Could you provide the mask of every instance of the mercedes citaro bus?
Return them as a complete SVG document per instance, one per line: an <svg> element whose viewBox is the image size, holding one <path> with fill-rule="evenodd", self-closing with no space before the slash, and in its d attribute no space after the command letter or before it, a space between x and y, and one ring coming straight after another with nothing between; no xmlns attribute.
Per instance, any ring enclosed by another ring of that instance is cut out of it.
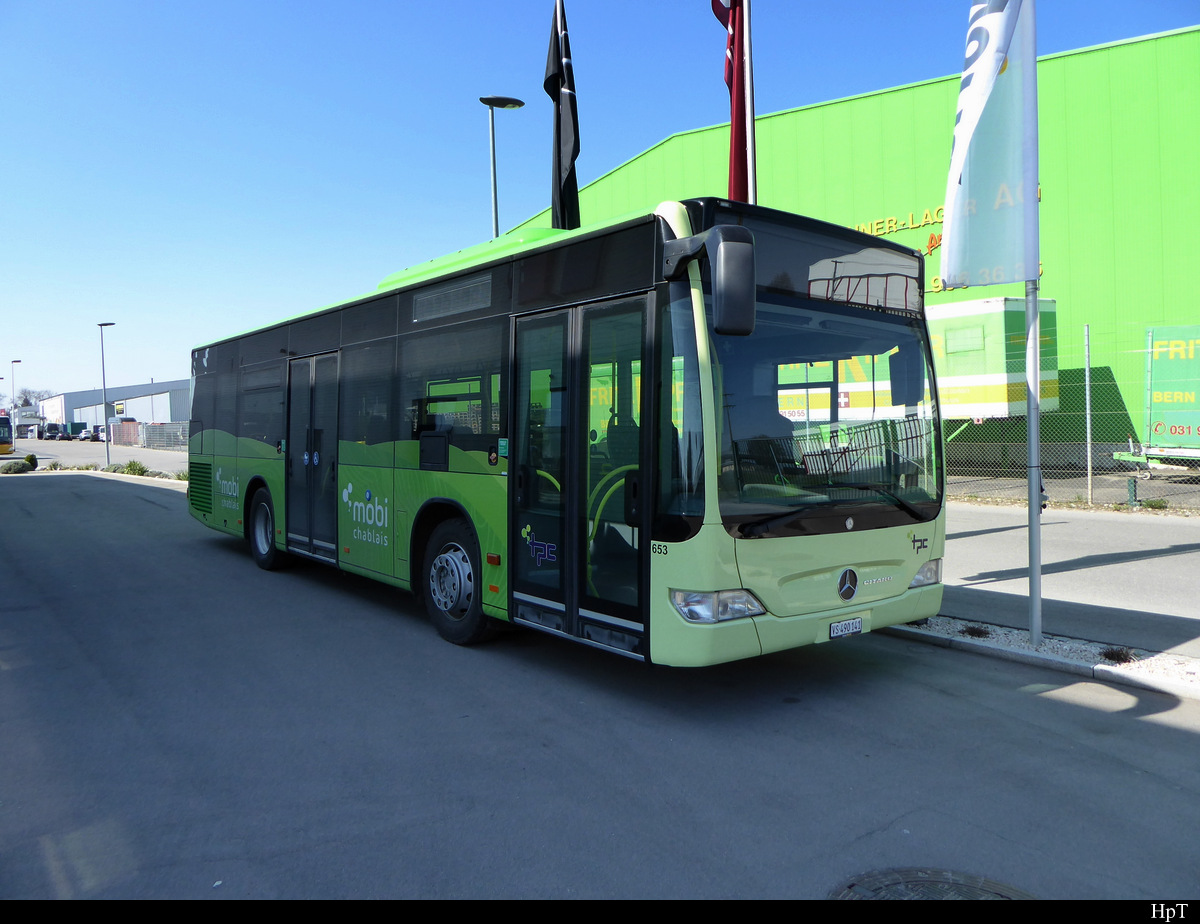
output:
<svg viewBox="0 0 1200 924"><path fill-rule="evenodd" d="M803 217L716 198L663 203L653 211L578 230L523 230L390 276L366 296L196 349L192 356L189 510L201 523L246 539L257 565L271 570L292 555L317 560L412 591L422 599L438 632L452 643L474 644L508 621L640 660L671 665L707 665L840 638L933 615L940 608L944 523L943 452L925 311L921 253L878 238Z"/></svg>

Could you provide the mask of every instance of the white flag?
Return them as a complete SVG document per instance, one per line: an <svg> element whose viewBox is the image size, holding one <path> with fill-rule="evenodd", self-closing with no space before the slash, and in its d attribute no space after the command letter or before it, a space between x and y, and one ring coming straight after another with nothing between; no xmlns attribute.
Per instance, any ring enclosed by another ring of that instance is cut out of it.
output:
<svg viewBox="0 0 1200 924"><path fill-rule="evenodd" d="M1034 0L992 0L972 3L968 28L965 63L960 89L944 211L942 246L942 280L947 287L998 284L1039 278L1036 53Z"/></svg>

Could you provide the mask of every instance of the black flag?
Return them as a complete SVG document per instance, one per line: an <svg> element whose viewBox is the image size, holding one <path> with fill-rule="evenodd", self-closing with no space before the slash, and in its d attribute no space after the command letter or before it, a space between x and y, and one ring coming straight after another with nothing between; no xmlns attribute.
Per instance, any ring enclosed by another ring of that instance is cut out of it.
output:
<svg viewBox="0 0 1200 924"><path fill-rule="evenodd" d="M552 197L552 228L573 229L580 226L578 190L575 167L575 161L579 153L578 118L574 80L563 0L556 0L544 85L545 91L554 103L553 182Z"/></svg>

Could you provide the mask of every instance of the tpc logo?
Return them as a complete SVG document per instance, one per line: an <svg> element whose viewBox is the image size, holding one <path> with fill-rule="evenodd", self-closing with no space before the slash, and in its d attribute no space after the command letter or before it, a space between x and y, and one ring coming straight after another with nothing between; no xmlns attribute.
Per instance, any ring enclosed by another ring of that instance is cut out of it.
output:
<svg viewBox="0 0 1200 924"><path fill-rule="evenodd" d="M556 544L549 543L537 540L530 525L526 525L520 533L530 547L530 552L535 561L536 566L540 567L544 561L556 562Z"/></svg>

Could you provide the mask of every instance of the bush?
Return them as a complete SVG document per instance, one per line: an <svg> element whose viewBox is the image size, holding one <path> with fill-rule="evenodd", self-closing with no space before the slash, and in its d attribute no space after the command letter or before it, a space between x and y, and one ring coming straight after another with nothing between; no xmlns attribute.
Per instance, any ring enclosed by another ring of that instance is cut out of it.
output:
<svg viewBox="0 0 1200 924"><path fill-rule="evenodd" d="M38 461L36 455L30 454L26 456L24 461L30 466L30 470L36 470L38 466Z"/></svg>
<svg viewBox="0 0 1200 924"><path fill-rule="evenodd" d="M59 460L55 460L47 465L46 470L49 471L59 471L64 469L63 465Z"/></svg>
<svg viewBox="0 0 1200 924"><path fill-rule="evenodd" d="M132 460L124 465L124 473L137 476L145 476L149 471L146 466L136 460Z"/></svg>
<svg viewBox="0 0 1200 924"><path fill-rule="evenodd" d="M189 481L189 471L185 470L181 470L176 472L174 476L177 480L185 481Z"/></svg>
<svg viewBox="0 0 1200 924"><path fill-rule="evenodd" d="M0 467L0 474L9 474L26 473L31 470L29 464L23 460L15 460L7 463Z"/></svg>
<svg viewBox="0 0 1200 924"><path fill-rule="evenodd" d="M104 468L99 471L110 473L123 473L125 470L125 466L115 463L104 467Z"/></svg>

